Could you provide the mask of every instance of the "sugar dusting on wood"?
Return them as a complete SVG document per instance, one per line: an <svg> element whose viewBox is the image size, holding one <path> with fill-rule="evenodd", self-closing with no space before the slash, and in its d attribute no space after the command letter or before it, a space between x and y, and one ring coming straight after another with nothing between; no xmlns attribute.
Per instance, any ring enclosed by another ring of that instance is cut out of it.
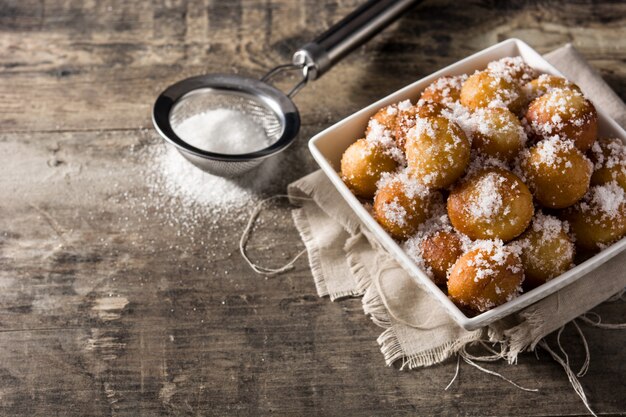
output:
<svg viewBox="0 0 626 417"><path fill-rule="evenodd" d="M194 166L187 160L172 146L161 144L151 147L146 156L147 169L147 185L157 205L172 222L188 226L197 220L217 222L221 219L239 214L257 202L263 193L274 189L276 175L280 170L280 156L270 158L262 163L260 167L235 179L228 179L207 173Z"/></svg>

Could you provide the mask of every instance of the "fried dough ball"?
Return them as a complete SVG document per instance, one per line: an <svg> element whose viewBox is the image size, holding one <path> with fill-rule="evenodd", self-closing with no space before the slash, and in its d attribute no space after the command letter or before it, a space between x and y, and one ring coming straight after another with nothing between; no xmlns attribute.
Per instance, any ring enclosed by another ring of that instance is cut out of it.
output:
<svg viewBox="0 0 626 417"><path fill-rule="evenodd" d="M591 185L600 185L615 181L626 191L626 145L618 138L611 139L600 139L592 146L590 155L591 159L594 164L594 171L591 178Z"/></svg>
<svg viewBox="0 0 626 417"><path fill-rule="evenodd" d="M370 118L366 131L366 138L381 141L390 138L395 142L397 147L403 151L405 146L406 138L406 133L410 127L414 124L416 110L409 100L405 100L382 108Z"/></svg>
<svg viewBox="0 0 626 417"><path fill-rule="evenodd" d="M384 107L378 110L370 119L365 133L366 137L370 135L373 131L380 130L386 130L390 132L394 131L398 112L397 104L393 104Z"/></svg>
<svg viewBox="0 0 626 417"><path fill-rule="evenodd" d="M466 107L473 110L482 107L506 107L514 113L518 113L521 109L523 105L523 97L521 87L509 77L502 76L488 71L481 71L474 74L468 78L463 85L461 90L460 99L461 104Z"/></svg>
<svg viewBox="0 0 626 417"><path fill-rule="evenodd" d="M416 114L418 117L425 118L441 116L443 111L448 108L446 106L440 103L421 99L417 102L416 109Z"/></svg>
<svg viewBox="0 0 626 417"><path fill-rule="evenodd" d="M570 269L573 264L575 252L572 240L568 234L569 228L568 224L552 216L537 213L533 220L531 225L516 241L522 251L520 255L525 273L524 288L529 289L534 288L561 274Z"/></svg>
<svg viewBox="0 0 626 417"><path fill-rule="evenodd" d="M344 182L353 192L356 195L363 198L372 198L376 191L376 184L384 172L390 172L396 169L397 163L388 150L379 144L371 142L365 139L359 139L347 148L342 157L341 162L341 176Z"/></svg>
<svg viewBox="0 0 626 417"><path fill-rule="evenodd" d="M565 208L575 203L582 198L588 189L592 172L592 163L577 149L572 141L560 139L556 136L543 141L522 153L520 164L520 168L527 183L539 203L547 208Z"/></svg>
<svg viewBox="0 0 626 417"><path fill-rule="evenodd" d="M583 200L567 210L564 215L569 222L576 239L576 245L585 250L593 250L602 249L626 235L626 197L625 192L615 181L607 184L591 187Z"/></svg>
<svg viewBox="0 0 626 417"><path fill-rule="evenodd" d="M415 125L419 110L418 106L412 106L408 100L404 102L401 102L398 108L398 115L396 119L394 134L394 138L397 145L403 152L405 152L407 136L410 129Z"/></svg>
<svg viewBox="0 0 626 417"><path fill-rule="evenodd" d="M582 93L579 87L565 78L548 74L543 74L529 82L523 86L523 91L526 97L526 100L529 102L547 93L557 89L571 89Z"/></svg>
<svg viewBox="0 0 626 417"><path fill-rule="evenodd" d="M434 102L442 104L450 104L458 101L460 97L460 93L463 83L467 80L467 75L463 75L459 76L445 76L438 79L429 85L422 93L420 99L422 100Z"/></svg>
<svg viewBox="0 0 626 417"><path fill-rule="evenodd" d="M471 145L463 130L454 122L444 117L431 117L427 118L418 118L415 127L411 129L407 137L406 152L407 163L412 176L421 183L431 188L445 188L457 180L464 172L469 162Z"/></svg>
<svg viewBox="0 0 626 417"><path fill-rule="evenodd" d="M399 113L396 123L396 130L395 132L396 142L405 153L406 149L406 140L409 132L415 125L418 117L425 118L441 116L443 110L447 108L440 103L422 100L420 99L416 105L399 112Z"/></svg>
<svg viewBox="0 0 626 417"><path fill-rule="evenodd" d="M473 133L472 147L479 150L482 154L502 159L507 162L511 162L517 155L524 146L526 139L526 134L521 124L516 116L506 108L480 108L475 111L471 118L475 121L476 130Z"/></svg>
<svg viewBox="0 0 626 417"><path fill-rule="evenodd" d="M481 241L477 243L475 248L467 252L459 258L450 271L448 281L448 294L453 302L477 312L483 312L511 300L521 293L521 285L524 279L524 272L520 258L511 247L504 246L502 241Z"/></svg>
<svg viewBox="0 0 626 417"><path fill-rule="evenodd" d="M379 184L379 188L375 195L373 208L375 217L379 224L395 239L403 240L414 234L418 228L428 217L433 200L433 196L428 189L406 174L406 171L398 174L384 174Z"/></svg>
<svg viewBox="0 0 626 417"><path fill-rule="evenodd" d="M504 76L509 76L521 85L526 84L534 78L536 77L537 73L534 69L524 62L523 58L519 56L515 57L506 57L499 60L490 62L487 67L487 71Z"/></svg>
<svg viewBox="0 0 626 417"><path fill-rule="evenodd" d="M461 239L457 233L450 231L440 230L429 234L422 240L420 245L421 253L424 262L432 271L434 278L434 282L438 285L445 285L447 281L447 273L457 260L463 253L463 245Z"/></svg>
<svg viewBox="0 0 626 417"><path fill-rule="evenodd" d="M471 175L452 190L447 201L447 211L451 222L455 229L473 239L500 239L506 242L520 235L528 226L534 213L534 208L531 193L523 182L514 174L501 168L488 168Z"/></svg>
<svg viewBox="0 0 626 417"><path fill-rule="evenodd" d="M571 89L555 89L543 95L531 102L526 113L526 119L529 124L531 134L538 140L545 139L557 135L574 141L576 145L582 152L586 152L593 144L597 137L597 123L598 119L595 106L578 91Z"/></svg>

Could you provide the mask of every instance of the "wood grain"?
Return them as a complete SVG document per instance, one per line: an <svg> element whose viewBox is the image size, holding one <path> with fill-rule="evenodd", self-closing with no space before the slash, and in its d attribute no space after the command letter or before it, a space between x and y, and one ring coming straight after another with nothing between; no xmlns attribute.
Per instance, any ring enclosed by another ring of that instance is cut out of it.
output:
<svg viewBox="0 0 626 417"><path fill-rule="evenodd" d="M306 260L299 260L294 271L268 280L257 276L242 263L236 243L248 210L237 210L217 218L195 216L192 226L171 220L180 213L149 187L150 154L163 145L150 127L150 107L157 93L170 83L188 75L217 71L259 75L277 63L288 61L292 50L361 3L357 0L331 1L248 0L220 1L196 0L146 1L0 0L0 284L0 415L14 416L293 415L584 415L586 410L573 392L562 370L544 354L522 356L518 365L486 364L523 385L538 387L541 393L523 392L465 365L457 382L444 391L454 372L455 362L409 373L385 367L375 340L381 331L362 314L360 300L352 299L334 303L317 298ZM286 152L280 177L264 193L280 192L291 181L316 168L304 144L308 137L374 100L410 82L504 38L518 36L543 52L572 41L622 97L626 97L626 6L625 2L589 1L436 2L428 1L303 91L296 99L304 121L299 141ZM591 369L582 381L595 410L606 415L626 414L624 345L626 333L582 326L591 349ZM250 244L251 255L263 265L279 265L302 248L287 205L280 202L264 214ZM568 327L563 338L574 367L581 366L585 354L576 332ZM623 302L602 305L597 311L613 322L626 321Z"/></svg>

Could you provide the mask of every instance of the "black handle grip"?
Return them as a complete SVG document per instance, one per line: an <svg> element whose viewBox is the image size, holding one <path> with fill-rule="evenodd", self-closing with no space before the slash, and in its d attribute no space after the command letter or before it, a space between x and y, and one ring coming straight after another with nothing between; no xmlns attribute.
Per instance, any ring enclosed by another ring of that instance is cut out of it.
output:
<svg viewBox="0 0 626 417"><path fill-rule="evenodd" d="M369 0L348 15L314 40L301 48L294 54L293 59L294 64L309 66L309 80L318 78L335 64L355 49L365 43L396 20L411 7L417 4L422 0Z"/></svg>

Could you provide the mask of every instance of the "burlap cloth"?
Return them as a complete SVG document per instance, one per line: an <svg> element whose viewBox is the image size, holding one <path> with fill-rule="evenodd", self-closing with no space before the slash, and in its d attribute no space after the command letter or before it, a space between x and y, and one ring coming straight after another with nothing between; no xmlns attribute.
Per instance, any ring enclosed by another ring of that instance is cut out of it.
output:
<svg viewBox="0 0 626 417"><path fill-rule="evenodd" d="M500 344L502 357L513 363L523 350L533 350L542 338L626 288L626 253L620 254L571 285L515 314L479 330L467 331L457 325L438 302L417 284L386 252L360 223L358 218L321 171L317 171L289 185L288 192L291 197L309 196L311 201L292 198L292 202L301 207L293 211L293 218L305 244L319 297L329 296L332 301L349 296L362 296L364 312L384 330L377 340L387 365L401 360L400 369L432 365L443 361L460 350L469 343L486 340ZM582 88L585 94L599 107L606 110L621 126L626 125L626 106L570 44L545 55L546 59Z"/></svg>

